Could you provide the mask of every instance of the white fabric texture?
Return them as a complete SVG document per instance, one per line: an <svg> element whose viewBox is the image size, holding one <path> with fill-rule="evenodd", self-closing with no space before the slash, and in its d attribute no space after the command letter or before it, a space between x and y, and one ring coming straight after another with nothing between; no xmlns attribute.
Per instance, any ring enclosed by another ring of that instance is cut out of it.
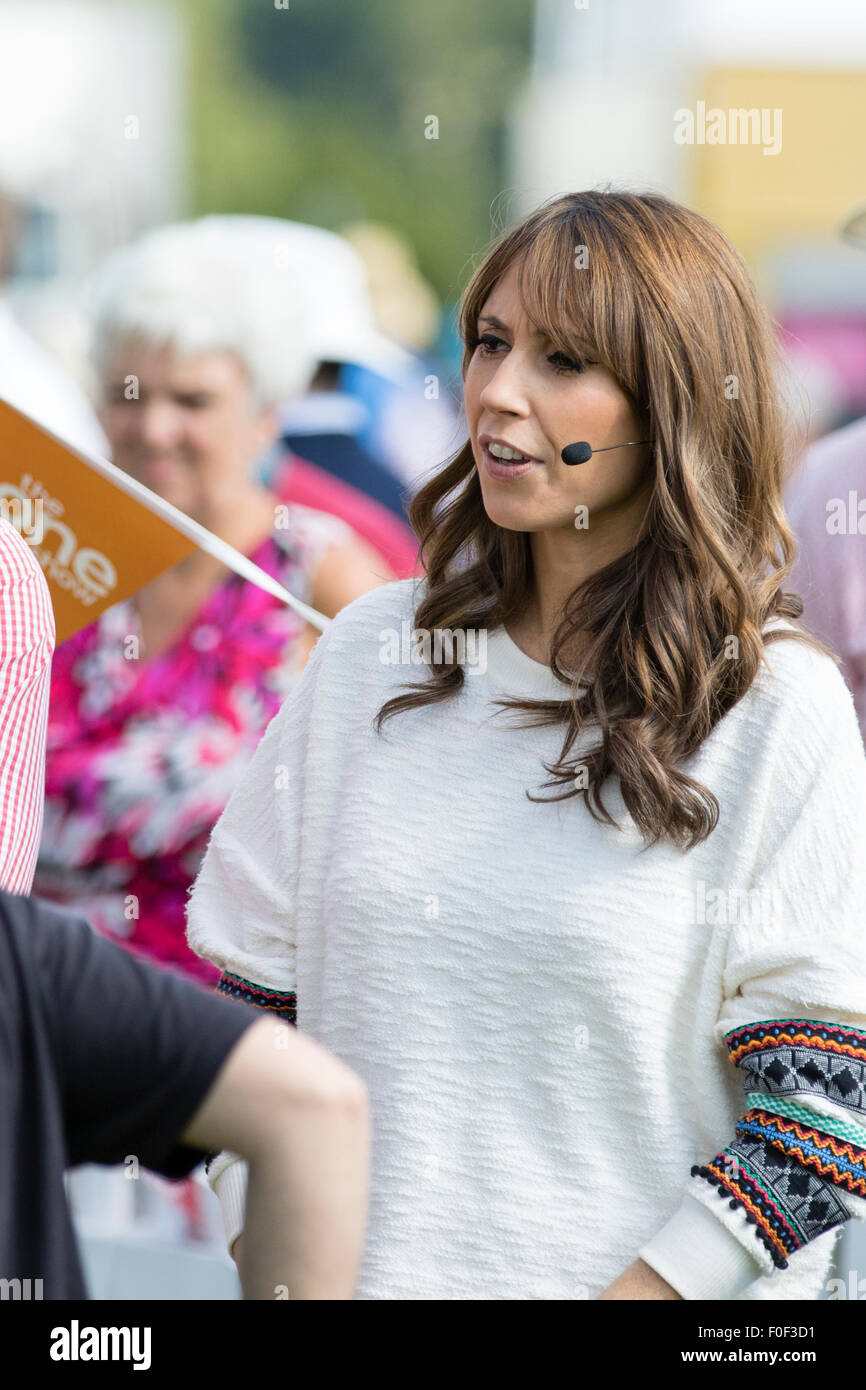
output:
<svg viewBox="0 0 866 1390"><path fill-rule="evenodd" d="M647 850L613 778L604 785L604 801L620 828L596 823L581 798L533 803L561 746L562 727L524 729L490 702L505 695L562 699L568 688L496 628L457 696L388 719L377 736L372 720L386 699L431 676L425 664L389 664L386 636L411 628L423 580L405 579L374 589L342 610L318 640L302 679L271 723L215 830L188 905L191 948L230 973L269 989L298 992L298 1026L359 1072L370 1091L374 1128L370 1220L358 1294L371 1299L594 1299L642 1252L684 1297L814 1300L820 1296L837 1233L827 1232L793 1255L788 1269L764 1274L755 1238L694 1197L690 1166L710 1161L731 1139L744 1106L743 1076L729 1061L721 1038L730 1029L769 1018L802 1017L866 1026L866 760L850 693L831 659L791 638L773 642L751 688L682 767L719 798L720 821L707 840L687 853L664 841Z"/></svg>

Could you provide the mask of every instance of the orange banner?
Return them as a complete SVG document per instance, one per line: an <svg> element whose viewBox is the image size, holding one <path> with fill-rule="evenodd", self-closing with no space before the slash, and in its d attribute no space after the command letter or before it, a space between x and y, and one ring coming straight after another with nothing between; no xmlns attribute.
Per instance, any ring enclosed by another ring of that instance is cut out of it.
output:
<svg viewBox="0 0 866 1390"><path fill-rule="evenodd" d="M126 598L201 547L234 570L292 606L321 631L329 620L299 601L251 561L107 461L86 457L0 398L0 515L15 525L40 561L52 594L58 644L95 620L103 610Z"/></svg>

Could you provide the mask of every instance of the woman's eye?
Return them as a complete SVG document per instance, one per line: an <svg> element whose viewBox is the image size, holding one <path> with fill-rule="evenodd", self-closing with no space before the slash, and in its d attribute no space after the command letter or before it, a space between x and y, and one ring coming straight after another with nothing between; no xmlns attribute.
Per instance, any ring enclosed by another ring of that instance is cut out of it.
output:
<svg viewBox="0 0 866 1390"><path fill-rule="evenodd" d="M561 352L558 351L548 356L548 360L556 372L582 372L587 364L568 357Z"/></svg>
<svg viewBox="0 0 866 1390"><path fill-rule="evenodd" d="M570 358L562 352L558 351L549 355L547 360L557 373L580 373L589 365L594 365L588 362L583 362ZM479 350L482 356L492 356L497 354L499 348L509 346L506 342L494 334L487 333L470 340L469 346L474 350Z"/></svg>
<svg viewBox="0 0 866 1390"><path fill-rule="evenodd" d="M507 346L502 339L490 333L486 333L478 337L474 338L470 340L470 347L475 350L480 348L482 356L491 354L496 349L497 345L502 345Z"/></svg>

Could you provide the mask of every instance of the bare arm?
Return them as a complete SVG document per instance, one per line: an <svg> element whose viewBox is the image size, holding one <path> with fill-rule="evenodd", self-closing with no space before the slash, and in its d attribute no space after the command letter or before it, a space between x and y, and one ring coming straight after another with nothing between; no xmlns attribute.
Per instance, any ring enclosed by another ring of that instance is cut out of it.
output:
<svg viewBox="0 0 866 1390"><path fill-rule="evenodd" d="M651 1267L638 1257L599 1297L599 1301L606 1300L654 1301L682 1300L682 1296Z"/></svg>
<svg viewBox="0 0 866 1390"><path fill-rule="evenodd" d="M396 577L381 554L360 538L348 544L331 546L325 553L315 573L311 590L310 605L327 617L332 617L354 599L380 585L393 581ZM302 663L304 665L320 633L307 623L301 641Z"/></svg>
<svg viewBox="0 0 866 1390"><path fill-rule="evenodd" d="M242 1247L236 1250L244 1297L250 1299L351 1299L354 1294L366 1231L370 1132L367 1091L358 1076L314 1041L285 1024L264 1017L245 1032L228 1057L214 1085L183 1135L183 1142L202 1149L229 1149L249 1160L245 1234Z"/></svg>

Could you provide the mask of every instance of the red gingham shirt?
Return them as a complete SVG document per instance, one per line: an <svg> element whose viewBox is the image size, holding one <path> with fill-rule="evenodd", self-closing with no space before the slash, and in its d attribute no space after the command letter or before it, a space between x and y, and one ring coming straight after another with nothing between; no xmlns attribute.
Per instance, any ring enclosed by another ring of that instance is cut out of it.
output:
<svg viewBox="0 0 866 1390"><path fill-rule="evenodd" d="M40 566L29 545L10 522L0 516L0 888L16 894L29 894L33 880L43 819L46 732L51 666L56 637L54 617L47 583Z"/></svg>

